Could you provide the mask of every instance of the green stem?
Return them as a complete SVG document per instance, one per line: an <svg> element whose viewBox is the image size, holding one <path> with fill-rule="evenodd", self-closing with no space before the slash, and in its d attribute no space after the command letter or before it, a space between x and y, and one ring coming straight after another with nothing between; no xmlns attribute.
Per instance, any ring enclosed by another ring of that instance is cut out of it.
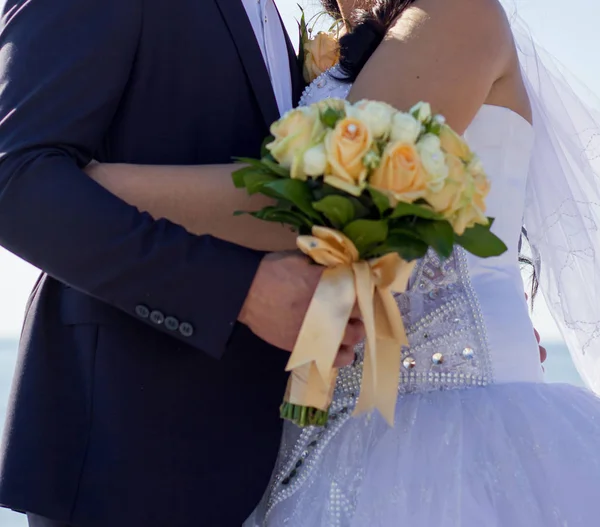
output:
<svg viewBox="0 0 600 527"><path fill-rule="evenodd" d="M315 426L323 426L328 423L329 412L314 408L292 404L285 401L280 408L280 414L281 418L292 422L300 427Z"/></svg>

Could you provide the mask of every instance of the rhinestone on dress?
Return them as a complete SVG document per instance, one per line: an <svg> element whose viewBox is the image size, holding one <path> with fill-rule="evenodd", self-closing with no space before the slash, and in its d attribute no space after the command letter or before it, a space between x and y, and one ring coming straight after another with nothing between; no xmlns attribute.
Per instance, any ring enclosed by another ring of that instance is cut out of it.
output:
<svg viewBox="0 0 600 527"><path fill-rule="evenodd" d="M443 354L438 352L439 353L435 353L432 357L432 361L434 365L439 365L443 363L444 361L444 356Z"/></svg>
<svg viewBox="0 0 600 527"><path fill-rule="evenodd" d="M403 367L409 370L415 368L416 364L416 360L412 357L408 356L410 357L406 357L403 361Z"/></svg>
<svg viewBox="0 0 600 527"><path fill-rule="evenodd" d="M462 354L463 358L470 360L474 358L474 351L472 348L468 347L467 347L463 349Z"/></svg>

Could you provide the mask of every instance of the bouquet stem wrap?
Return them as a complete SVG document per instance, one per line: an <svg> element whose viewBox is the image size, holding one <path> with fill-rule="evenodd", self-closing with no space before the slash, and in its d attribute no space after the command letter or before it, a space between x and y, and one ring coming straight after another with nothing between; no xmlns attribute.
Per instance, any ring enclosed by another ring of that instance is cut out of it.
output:
<svg viewBox="0 0 600 527"><path fill-rule="evenodd" d="M409 345L402 318L392 292L404 292L415 264L401 259L397 253L391 253L379 258L367 261L361 260L355 244L341 232L325 227L313 226L311 236L299 236L297 242L298 248L317 263L326 267L311 302L286 369L291 372L284 401L297 406L327 411L331 403L337 375L334 363L354 306L358 303L366 333L365 354L360 396L354 415L375 409L379 411L389 424L393 425L400 373L402 346Z"/></svg>

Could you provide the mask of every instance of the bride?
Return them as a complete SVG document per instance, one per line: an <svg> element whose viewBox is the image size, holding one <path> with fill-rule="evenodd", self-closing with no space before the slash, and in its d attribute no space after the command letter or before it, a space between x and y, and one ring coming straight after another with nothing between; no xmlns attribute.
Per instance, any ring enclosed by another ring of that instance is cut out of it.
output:
<svg viewBox="0 0 600 527"><path fill-rule="evenodd" d="M513 28L497 0L369 0L357 11L355 0L325 0L325 8L349 27L341 42L341 63L312 83L300 102L307 105L327 97L381 100L403 110L424 99L464 136L481 158L493 183L487 206L495 221L493 230L508 246L507 254L483 261L457 248L446 262L429 253L417 266L406 293L397 297L411 346L404 350L394 429L376 414L355 418L350 415L359 395L362 349L357 347L355 363L341 370L328 426L300 429L286 422L279 459L267 493L245 526L280 526L535 527L586 527L598 524L596 502L600 486L600 400L590 392L568 385L544 385L537 346L524 297L517 247L524 218L536 266L551 307L560 315L576 363L592 384L598 371L593 348L597 337L596 298L593 196L599 193L592 174L593 160L583 158L572 137L563 134L547 109L541 89L557 87L544 83L543 74L526 74L538 55L515 45ZM135 189L113 175L119 167L100 167L90 173L102 184L131 202L152 210ZM288 248L294 240L275 228L256 235L265 248ZM246 224L245 239L255 240L253 227ZM568 101L563 101L564 119L570 120ZM564 286L568 282L587 286L578 290Z"/></svg>

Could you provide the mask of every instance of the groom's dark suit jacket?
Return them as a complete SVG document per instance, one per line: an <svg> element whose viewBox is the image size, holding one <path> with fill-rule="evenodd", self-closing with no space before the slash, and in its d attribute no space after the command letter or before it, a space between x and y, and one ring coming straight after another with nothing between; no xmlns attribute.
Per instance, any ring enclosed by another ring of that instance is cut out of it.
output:
<svg viewBox="0 0 600 527"><path fill-rule="evenodd" d="M101 161L148 164L201 164L230 162L233 156L256 156L278 110L262 56L240 0L1 0L0 55L0 244L47 272L37 283L28 306L2 452L0 484L0 505L87 527L238 527L260 498L267 485L277 451L280 432L278 408L285 386L285 354L261 341L235 321L262 255L207 236L196 237L166 220L156 221L108 193L80 171L93 158ZM288 41L291 69L296 98L302 85L293 50Z"/></svg>

